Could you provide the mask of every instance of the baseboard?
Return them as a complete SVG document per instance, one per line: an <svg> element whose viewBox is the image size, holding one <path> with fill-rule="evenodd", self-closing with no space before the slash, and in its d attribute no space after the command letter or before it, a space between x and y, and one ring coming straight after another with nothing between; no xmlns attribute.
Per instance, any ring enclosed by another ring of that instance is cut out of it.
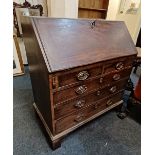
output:
<svg viewBox="0 0 155 155"><path fill-rule="evenodd" d="M70 128L54 136L50 130L47 124L38 108L36 104L37 103L33 103L33 105L42 122L51 140L53 141L61 137L62 137L67 134L73 131L84 124L96 118L106 112L121 104L122 103L123 103L122 99L121 101L117 102L114 104L103 110L89 118Z"/></svg>

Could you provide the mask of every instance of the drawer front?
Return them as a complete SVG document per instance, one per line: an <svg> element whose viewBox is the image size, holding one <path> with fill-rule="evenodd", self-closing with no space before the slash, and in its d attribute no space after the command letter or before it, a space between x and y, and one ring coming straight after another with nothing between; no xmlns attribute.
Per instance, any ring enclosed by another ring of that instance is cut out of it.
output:
<svg viewBox="0 0 155 155"><path fill-rule="evenodd" d="M52 77L53 76L50 76L51 82L52 80L51 85L50 87L56 90L59 90L64 88L65 87L69 87L70 85L74 85L78 83L87 81L96 77L100 77L101 75L110 73L111 72L120 71L124 69L125 69L130 66L131 67L133 63L135 56L133 58L133 56L131 57L127 57L119 58L98 63L98 64L89 65L87 66L81 67L74 69L59 72L54 74L52 79Z"/></svg>
<svg viewBox="0 0 155 155"><path fill-rule="evenodd" d="M127 79L116 82L113 83L109 86L105 86L107 87L98 90L83 97L71 100L72 101L65 102L61 104L56 104L55 107L55 119L61 118L62 117L66 117L64 116L68 115L73 112L81 110L81 109L86 107L88 105L94 102L103 98L105 98L110 95L115 93L123 89L124 89L124 88L126 84L128 79L126 78Z"/></svg>
<svg viewBox="0 0 155 155"><path fill-rule="evenodd" d="M101 101L100 99L100 101L89 106L85 109L82 110L78 112L73 113L73 114L62 119L57 120L56 125L56 133L59 133L71 127L72 127L85 120L97 113L103 110L117 102L121 100L122 96L123 92L119 93L104 99Z"/></svg>
<svg viewBox="0 0 155 155"><path fill-rule="evenodd" d="M134 56L130 57L126 57L120 58L110 61L108 61L104 62L104 69L103 73L106 74L110 72L122 70L128 67L128 66L132 66L133 64L133 62L135 58L135 56L133 57Z"/></svg>
<svg viewBox="0 0 155 155"><path fill-rule="evenodd" d="M62 102L64 102L70 100L74 98L81 97L84 95L88 95L87 94L96 90L100 88L105 86L106 85L111 83L112 82L118 81L126 77L129 77L131 70L132 69L127 69L129 70L124 70L120 72L113 72L104 76L101 78L100 78L90 81L83 83L81 83L76 86L70 88L55 92L54 95L54 103L56 104Z"/></svg>
<svg viewBox="0 0 155 155"><path fill-rule="evenodd" d="M127 68L129 69L124 69L126 70L112 72L108 74L104 74L99 80L100 84L101 87L107 84L108 83L115 82L113 81L118 81L126 77L129 77L131 73L132 68Z"/></svg>
<svg viewBox="0 0 155 155"><path fill-rule="evenodd" d="M90 79L94 77L96 77L100 75L101 75L102 71L102 64L100 63L97 65L90 65L85 67L69 70L71 71L62 71L61 73L57 73L55 76L57 81L56 86L57 84L56 88L57 88L69 85L80 82L89 80Z"/></svg>

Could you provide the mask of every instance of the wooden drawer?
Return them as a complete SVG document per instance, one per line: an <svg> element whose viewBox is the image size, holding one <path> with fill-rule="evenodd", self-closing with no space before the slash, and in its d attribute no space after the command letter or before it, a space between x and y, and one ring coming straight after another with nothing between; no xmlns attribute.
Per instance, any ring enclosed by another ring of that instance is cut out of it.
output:
<svg viewBox="0 0 155 155"><path fill-rule="evenodd" d="M134 59L134 57L122 57L124 58L119 58L107 61L92 65L90 65L83 67L73 69L66 71L62 71L57 73L53 75L53 79L51 83L51 89L53 88L57 90L62 89L60 88L66 87L70 85L74 85L81 82L84 82L93 78L98 77L102 75L117 71L120 71L129 67L131 67ZM50 78L52 78L51 75ZM53 82L53 87L52 85Z"/></svg>
<svg viewBox="0 0 155 155"><path fill-rule="evenodd" d="M66 71L64 71L57 73L52 77L56 78L54 79L55 83L54 89L58 89L57 88L65 86L74 84L82 81L86 81L90 79L98 76L102 74L102 63L98 63L98 64L86 66L85 67L81 67L73 69Z"/></svg>
<svg viewBox="0 0 155 155"><path fill-rule="evenodd" d="M84 82L80 82L79 84L73 87L70 87L70 88L55 92L54 95L54 103L56 104L62 102L66 102L64 101L70 100L77 97L82 97L82 96L87 94L100 88L105 86L106 85L111 83L112 82L120 80L126 77L129 77L131 71L131 67L130 69L114 72L105 75L101 78L96 79L91 81Z"/></svg>
<svg viewBox="0 0 155 155"><path fill-rule="evenodd" d="M61 104L56 104L55 107L55 119L57 119L63 117L64 117L75 111L78 111L90 104L94 102L103 98L105 98L110 95L115 93L123 89L124 89L124 88L126 84L128 79L126 77L126 79L116 82L115 82L108 86L108 85L103 88L98 90L83 97L71 100L72 101L65 102Z"/></svg>
<svg viewBox="0 0 155 155"><path fill-rule="evenodd" d="M108 82L110 85L111 82L118 81L126 77L129 77L131 73L132 68L131 67L120 71L114 71L107 74L102 75L102 76L99 80L100 84L100 88L101 87L107 84Z"/></svg>
<svg viewBox="0 0 155 155"><path fill-rule="evenodd" d="M112 105L117 102L121 100L123 92L110 96L95 103L90 105L86 108L80 111L74 113L64 118L60 119L56 121L56 133L59 133L71 127L72 127L85 120L97 113Z"/></svg>
<svg viewBox="0 0 155 155"><path fill-rule="evenodd" d="M128 67L133 65L133 62L135 58L135 56L130 57L132 56L128 57L124 57L111 60L107 61L104 62L104 64L103 71L104 69L103 73L106 74L110 72L122 70Z"/></svg>

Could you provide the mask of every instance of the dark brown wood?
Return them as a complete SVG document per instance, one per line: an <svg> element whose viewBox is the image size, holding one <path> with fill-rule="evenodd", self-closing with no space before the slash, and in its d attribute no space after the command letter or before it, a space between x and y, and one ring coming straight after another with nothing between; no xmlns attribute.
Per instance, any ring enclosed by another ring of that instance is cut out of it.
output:
<svg viewBox="0 0 155 155"><path fill-rule="evenodd" d="M96 11L102 12L103 11L107 11L107 9L102 9L90 8L83 7L79 7L79 9L87 10Z"/></svg>
<svg viewBox="0 0 155 155"><path fill-rule="evenodd" d="M61 145L62 138L60 138L58 139L54 140L51 142L51 146L54 151L56 149L62 146Z"/></svg>
<svg viewBox="0 0 155 155"><path fill-rule="evenodd" d="M140 47L141 49L141 29L140 29L137 40L136 45L136 47Z"/></svg>
<svg viewBox="0 0 155 155"><path fill-rule="evenodd" d="M127 82L128 78L126 78L117 82L111 83L110 85L108 84L103 88L95 91L84 96L76 98L72 100L60 103L58 103L54 106L55 108L55 119L57 119L63 117L64 117L69 114L76 111L80 111L81 109L86 107L88 105L94 102L112 94L124 89L125 85ZM113 87L117 89L114 91Z"/></svg>
<svg viewBox="0 0 155 155"><path fill-rule="evenodd" d="M22 23L24 38L24 42L27 54L28 61L30 74L33 92L34 96L34 100L43 116L51 131L55 130L53 129L51 121L52 121L51 106L50 96L49 85L49 80L48 71L43 57L42 56L42 51L39 44L40 44L39 39L35 34L35 29L33 29L32 24L30 18L26 17L22 17L25 18ZM40 65L35 65L38 64ZM46 107L45 105L46 103Z"/></svg>
<svg viewBox="0 0 155 155"><path fill-rule="evenodd" d="M53 150L54 149L61 145L61 138L81 125L97 117L103 113L113 108L121 103L123 91L132 69L133 62L136 57L136 49L132 40L123 22L114 22L98 20L92 23L93 20L57 19L49 18L23 17L24 19L22 23L24 38L28 59L31 79L35 103L34 106L38 113L52 141Z"/></svg>
<svg viewBox="0 0 155 155"><path fill-rule="evenodd" d="M84 81L98 77L101 75L109 73L114 71L118 71L119 69L116 68L117 64L122 63L123 65L123 69L130 66L132 67L132 62L134 61L135 57L136 56L130 56L119 58L104 62L91 65L84 66L69 70L61 71L60 73L58 72L54 74L51 78L54 76L57 80L57 85L54 86L58 89L55 90L61 90L65 88L64 86L73 85L82 81L78 79L78 74L83 71L87 71L89 75ZM53 84L51 82L51 89Z"/></svg>
<svg viewBox="0 0 155 155"><path fill-rule="evenodd" d="M131 68L127 69L129 70L124 70L121 72L115 71L117 72L111 72L110 74L106 74L102 76L102 77L91 81L79 82L76 86L65 89L54 93L54 103L57 103L67 101L67 100L82 96L83 95L89 94L91 92L98 89L99 88L103 87L109 83L116 81L117 81L128 76L131 72ZM81 93L82 94L77 93L77 89L80 87L85 87L86 89L85 91ZM119 77L118 79L114 79L115 75L117 78L117 74Z"/></svg>
<svg viewBox="0 0 155 155"><path fill-rule="evenodd" d="M100 111L101 111L107 107L115 103L120 100L121 95L122 97L122 92L120 93L114 94L106 98L99 100L98 102L94 102L94 104L91 104L86 107L88 108L86 108L74 113L71 113L71 115L66 117L59 120L57 120L56 125L56 132L58 133L62 131L66 130L66 129L78 124L79 123L92 116ZM111 104L110 105L106 104L109 103L110 100Z"/></svg>
<svg viewBox="0 0 155 155"><path fill-rule="evenodd" d="M94 20L79 19L81 20L67 19L57 19L43 18L39 18L31 17L37 30L40 40L43 45L45 54L50 68L49 72L54 72L81 66L90 64L115 58L119 58L125 56L135 55L136 51L135 46L129 34L124 22L118 21L108 21L96 20L95 28L91 28L91 22ZM50 32L49 30L50 27Z"/></svg>

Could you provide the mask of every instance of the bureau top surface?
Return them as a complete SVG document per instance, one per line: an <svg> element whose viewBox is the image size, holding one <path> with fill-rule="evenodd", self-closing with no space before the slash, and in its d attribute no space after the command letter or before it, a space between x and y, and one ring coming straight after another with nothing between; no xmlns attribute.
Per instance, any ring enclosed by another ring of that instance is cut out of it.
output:
<svg viewBox="0 0 155 155"><path fill-rule="evenodd" d="M76 67L90 64L102 61L125 56L133 55L137 53L135 46L125 25L123 21L113 21L95 20L81 19L73 19L51 18L38 18L32 17L33 26L36 30L35 32L39 34L40 41L43 47L45 55L44 59L46 59L49 70L49 72L53 72L72 68Z"/></svg>

